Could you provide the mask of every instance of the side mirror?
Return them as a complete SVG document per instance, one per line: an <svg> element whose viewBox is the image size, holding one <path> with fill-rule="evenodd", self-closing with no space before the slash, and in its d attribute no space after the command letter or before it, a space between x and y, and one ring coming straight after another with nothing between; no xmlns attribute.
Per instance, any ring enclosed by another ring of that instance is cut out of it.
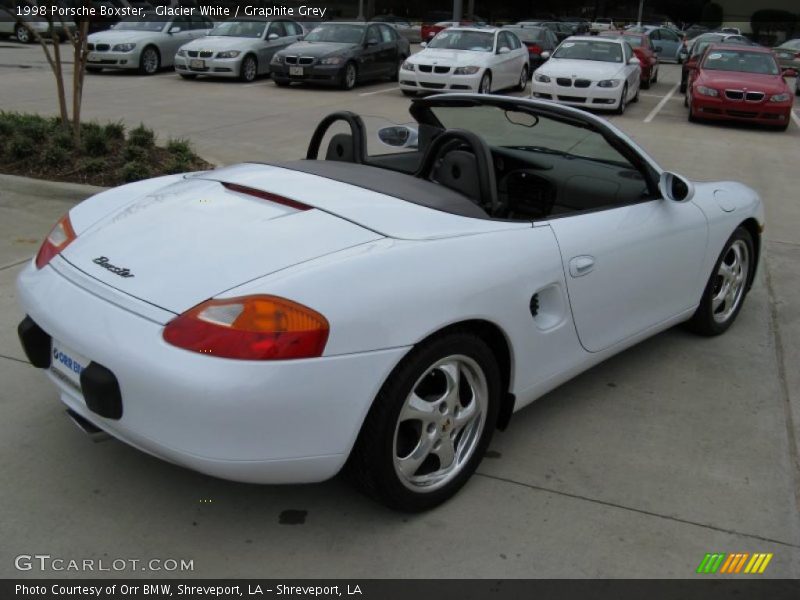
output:
<svg viewBox="0 0 800 600"><path fill-rule="evenodd" d="M428 44L428 42L422 41L420 44L420 45L422 48L426 48Z"/></svg>
<svg viewBox="0 0 800 600"><path fill-rule="evenodd" d="M267 39L268 41L272 41L278 39L279 37L279 35L278 34L273 32L268 34Z"/></svg>
<svg viewBox="0 0 800 600"><path fill-rule="evenodd" d="M631 65L641 65L641 63L637 57L635 55L628 60L628 64Z"/></svg>
<svg viewBox="0 0 800 600"><path fill-rule="evenodd" d="M181 32L182 28L179 26L172 26L169 30L168 34L173 34Z"/></svg>
<svg viewBox="0 0 800 600"><path fill-rule="evenodd" d="M656 53L660 53L662 51L662 47L657 45L655 47L654 45L654 50Z"/></svg>
<svg viewBox="0 0 800 600"><path fill-rule="evenodd" d="M497 54L500 55L510 53L510 48L506 46L503 46L497 50Z"/></svg>
<svg viewBox="0 0 800 600"><path fill-rule="evenodd" d="M798 73L795 69L789 68L785 69L784 69L782 73L783 77L798 77Z"/></svg>
<svg viewBox="0 0 800 600"><path fill-rule="evenodd" d="M694 194L694 186L691 181L677 174L666 171L661 174L658 186L661 194L663 198L677 202L685 202L690 200Z"/></svg>
<svg viewBox="0 0 800 600"><path fill-rule="evenodd" d="M416 148L418 145L418 133L416 129L406 126L392 126L382 128L378 130L378 137L380 141L386 145L394 147L401 147Z"/></svg>
<svg viewBox="0 0 800 600"><path fill-rule="evenodd" d="M370 47L378 45L378 41L376 40L367 40L365 43L365 47Z"/></svg>
<svg viewBox="0 0 800 600"><path fill-rule="evenodd" d="M550 58L551 54L549 51L543 51L540 55L543 60L547 60Z"/></svg>

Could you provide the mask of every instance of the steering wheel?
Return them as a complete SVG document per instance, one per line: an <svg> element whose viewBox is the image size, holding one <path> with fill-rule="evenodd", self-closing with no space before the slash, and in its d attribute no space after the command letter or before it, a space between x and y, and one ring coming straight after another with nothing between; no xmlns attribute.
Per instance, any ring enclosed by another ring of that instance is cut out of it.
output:
<svg viewBox="0 0 800 600"><path fill-rule="evenodd" d="M494 214L500 206L495 179L492 155L489 147L483 139L470 131L459 129L448 129L436 137L428 146L415 176L447 186L466 195L490 214ZM455 151L467 152L475 159L468 164L448 164L447 155ZM437 170L439 175L444 175L445 181L434 180ZM464 167L468 167L470 171L474 169L474 173L464 172ZM447 171L448 167L453 171L442 173L443 170Z"/></svg>
<svg viewBox="0 0 800 600"><path fill-rule="evenodd" d="M307 152L307 160L317 160L322 141L326 133L332 124L337 121L343 121L347 123L351 132L354 156L353 161L358 164L364 164L366 155L366 129L362 120L357 114L349 111L338 111L330 114L323 119L317 126L312 136Z"/></svg>

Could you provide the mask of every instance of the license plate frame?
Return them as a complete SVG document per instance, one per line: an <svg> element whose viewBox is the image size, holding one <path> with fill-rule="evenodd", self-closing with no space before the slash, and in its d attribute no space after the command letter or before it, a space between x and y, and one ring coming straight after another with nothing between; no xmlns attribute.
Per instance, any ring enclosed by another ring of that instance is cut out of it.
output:
<svg viewBox="0 0 800 600"><path fill-rule="evenodd" d="M302 77L306 74L305 73L304 67L300 66L290 66L289 69L289 75L292 77Z"/></svg>
<svg viewBox="0 0 800 600"><path fill-rule="evenodd" d="M205 61L206 60L198 59L191 59L189 65L191 69L196 70L203 70L206 68Z"/></svg>

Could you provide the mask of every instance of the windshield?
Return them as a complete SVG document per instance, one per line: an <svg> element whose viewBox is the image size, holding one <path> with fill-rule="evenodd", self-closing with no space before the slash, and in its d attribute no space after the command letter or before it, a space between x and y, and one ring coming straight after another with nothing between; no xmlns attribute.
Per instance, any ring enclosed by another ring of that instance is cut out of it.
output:
<svg viewBox="0 0 800 600"><path fill-rule="evenodd" d="M305 37L305 41L312 42L327 42L357 44L361 41L363 35L364 27L360 25L352 24L321 24Z"/></svg>
<svg viewBox="0 0 800 600"><path fill-rule="evenodd" d="M624 36L624 40L632 46L632 47L637 48L642 47L643 43L641 36Z"/></svg>
<svg viewBox="0 0 800 600"><path fill-rule="evenodd" d="M622 48L619 43L607 42L578 40L580 41L567 41L562 43L553 55L553 58L564 59L587 60L605 62L609 62L622 63Z"/></svg>
<svg viewBox="0 0 800 600"><path fill-rule="evenodd" d="M702 65L704 69L709 70L750 73L757 74L778 75L780 71L774 58L771 54L731 50L713 50L706 57Z"/></svg>
<svg viewBox="0 0 800 600"><path fill-rule="evenodd" d="M447 129L457 128L471 131L477 134L491 146L509 148L537 154L559 154L630 167L629 161L615 150L600 134L591 130L540 115L536 116L520 111L512 111L496 106L485 105L470 107L432 107L431 109L437 120Z"/></svg>
<svg viewBox="0 0 800 600"><path fill-rule="evenodd" d="M160 21L142 21L136 17L132 17L119 22L114 26L114 30L122 30L141 31L158 32L162 31L167 23Z"/></svg>
<svg viewBox="0 0 800 600"><path fill-rule="evenodd" d="M252 38L260 38L265 30L266 22L250 21L228 21L218 24L209 35L216 36L226 36Z"/></svg>
<svg viewBox="0 0 800 600"><path fill-rule="evenodd" d="M441 31L429 44L427 48L444 49L463 50L485 52L492 52L494 44L494 33L480 32L450 29Z"/></svg>
<svg viewBox="0 0 800 600"><path fill-rule="evenodd" d="M544 35L544 29L536 28L528 27L530 28L505 28L514 32L522 42L535 42L543 39Z"/></svg>

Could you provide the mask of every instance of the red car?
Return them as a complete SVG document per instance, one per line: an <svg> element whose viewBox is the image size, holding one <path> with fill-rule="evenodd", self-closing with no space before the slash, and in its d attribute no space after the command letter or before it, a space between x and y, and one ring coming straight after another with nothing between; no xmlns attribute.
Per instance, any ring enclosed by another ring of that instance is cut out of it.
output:
<svg viewBox="0 0 800 600"><path fill-rule="evenodd" d="M443 21L434 24L424 23L421 26L421 41L426 43L431 41L434 36L441 31L449 27L474 25L475 21Z"/></svg>
<svg viewBox="0 0 800 600"><path fill-rule="evenodd" d="M714 45L706 50L697 68L691 75L687 93L688 117L690 121L706 119L747 121L776 127L781 130L788 129L794 96L785 80L775 57L770 49L737 45Z"/></svg>
<svg viewBox="0 0 800 600"><path fill-rule="evenodd" d="M650 85L657 82L659 65L658 57L649 36L645 33L633 33L601 32L598 36L603 37L619 38L629 43L633 50L641 65L641 89L649 89Z"/></svg>

